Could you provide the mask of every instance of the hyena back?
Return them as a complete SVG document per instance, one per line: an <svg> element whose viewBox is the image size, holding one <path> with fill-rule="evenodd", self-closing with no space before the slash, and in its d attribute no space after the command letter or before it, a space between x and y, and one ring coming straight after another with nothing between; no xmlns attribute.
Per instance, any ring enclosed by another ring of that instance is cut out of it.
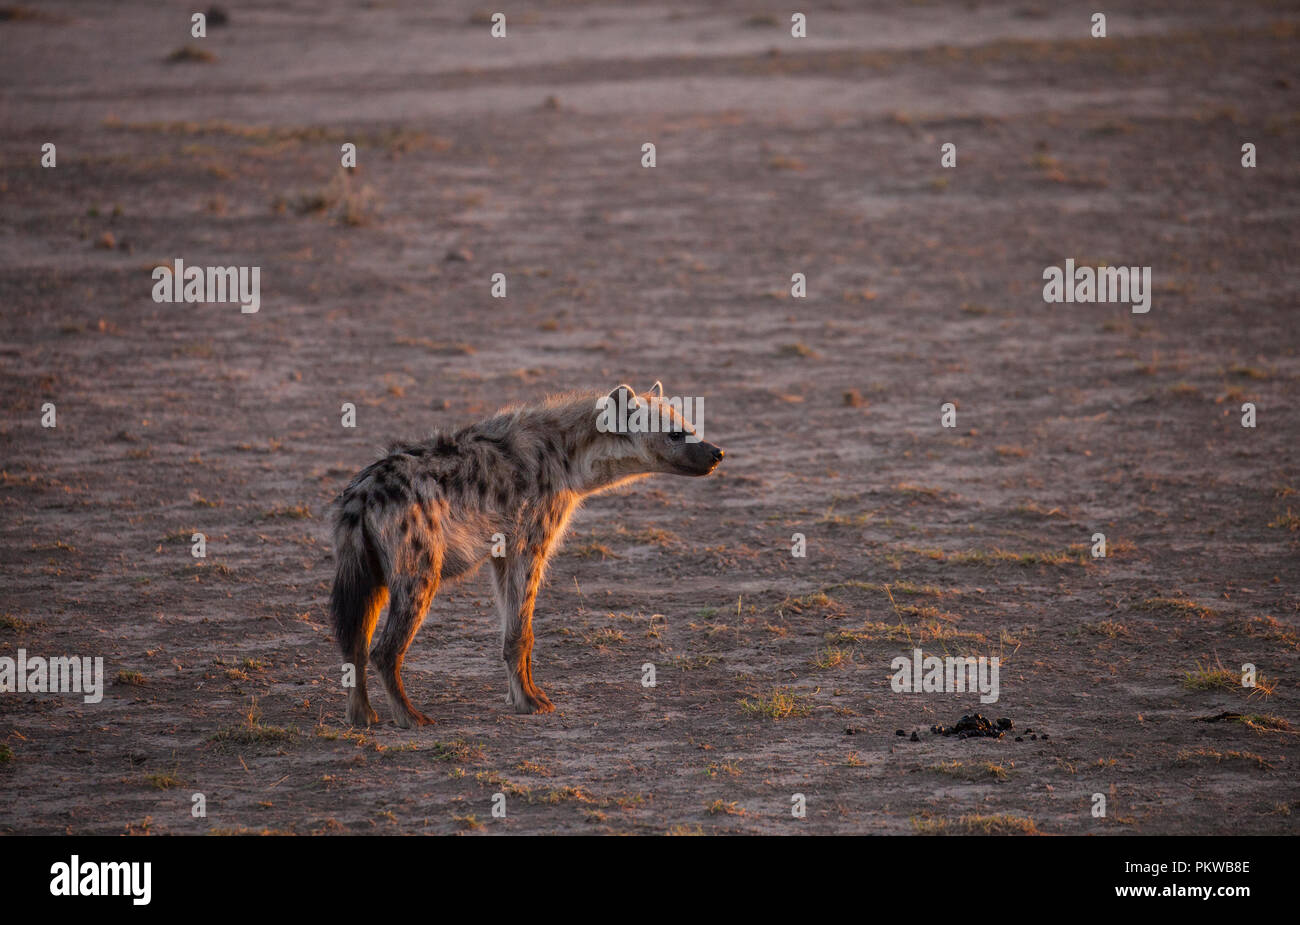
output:
<svg viewBox="0 0 1300 925"><path fill-rule="evenodd" d="M502 627L502 653L508 677L507 703L520 713L546 713L555 708L531 677L532 615L546 565L573 513L585 497L652 474L709 475L724 456L722 449L693 437L690 427L663 397L660 383L639 398L628 386L618 386L607 398L634 408L643 401L665 424L656 430L600 428L597 393L551 398L539 405L515 407L449 435L437 435L423 442L393 445L386 456L361 471L340 495L334 534L336 574L329 604L334 632L345 660L355 665L355 685L349 692L346 717L349 724L364 725L378 720L368 698L365 673L367 654L382 608L388 603L388 620L370 653L399 726L407 728L432 722L410 703L399 675L405 655L442 581L465 576L490 559L492 587ZM505 555L492 556L493 537L504 537Z"/></svg>

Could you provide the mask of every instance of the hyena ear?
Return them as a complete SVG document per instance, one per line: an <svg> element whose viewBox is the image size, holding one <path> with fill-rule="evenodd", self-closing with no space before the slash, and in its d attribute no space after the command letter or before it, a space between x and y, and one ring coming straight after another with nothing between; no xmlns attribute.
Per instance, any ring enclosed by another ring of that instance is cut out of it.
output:
<svg viewBox="0 0 1300 925"><path fill-rule="evenodd" d="M650 388L646 394L655 399L663 399L663 387L661 381L656 381Z"/></svg>
<svg viewBox="0 0 1300 925"><path fill-rule="evenodd" d="M609 393L608 398L613 402L629 409L637 408L638 402L635 391L629 385L621 384Z"/></svg>

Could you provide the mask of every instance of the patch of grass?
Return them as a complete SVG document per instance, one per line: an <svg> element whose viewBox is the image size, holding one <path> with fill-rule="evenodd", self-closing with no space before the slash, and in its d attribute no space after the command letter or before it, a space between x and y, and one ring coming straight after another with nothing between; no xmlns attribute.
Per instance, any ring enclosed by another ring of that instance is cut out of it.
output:
<svg viewBox="0 0 1300 925"><path fill-rule="evenodd" d="M1244 714L1232 720L1260 732L1289 732L1292 728L1291 724L1284 718L1269 714Z"/></svg>
<svg viewBox="0 0 1300 925"><path fill-rule="evenodd" d="M922 835L949 835L953 834L974 835L1036 835L1040 833L1032 819L1006 814L979 815L963 815L955 820L927 815L911 817L911 821L916 832Z"/></svg>
<svg viewBox="0 0 1300 925"><path fill-rule="evenodd" d="M1269 770L1273 767L1261 756L1255 753L1235 750L1221 751L1207 747L1193 749L1183 749L1178 752L1175 760L1178 765L1196 764L1208 760L1213 760L1217 765L1227 761L1241 761L1253 765L1262 770Z"/></svg>
<svg viewBox="0 0 1300 925"><path fill-rule="evenodd" d="M145 781L153 787L160 790L166 790L182 785L181 779L174 774L169 772L156 772L145 775Z"/></svg>
<svg viewBox="0 0 1300 925"><path fill-rule="evenodd" d="M875 516L875 512L861 512L853 514L835 514L833 506L818 518L818 524L830 524L844 526L864 526Z"/></svg>
<svg viewBox="0 0 1300 925"><path fill-rule="evenodd" d="M1182 684L1187 689L1195 691L1204 691L1217 690L1236 691L1240 686L1241 674L1218 664L1211 666L1198 663L1195 669L1185 672Z"/></svg>
<svg viewBox="0 0 1300 925"><path fill-rule="evenodd" d="M839 667L848 663L852 660L852 650L831 646L821 651L813 658L812 663L814 667L823 670L827 670Z"/></svg>
<svg viewBox="0 0 1300 925"><path fill-rule="evenodd" d="M216 57L213 53L194 44L187 44L171 52L165 60L169 63L208 63L216 61Z"/></svg>
<svg viewBox="0 0 1300 925"><path fill-rule="evenodd" d="M1212 608L1198 604L1185 597L1156 597L1145 599L1136 609L1142 611L1156 613L1161 613L1183 617L1213 617L1218 615L1217 611Z"/></svg>
<svg viewBox="0 0 1300 925"><path fill-rule="evenodd" d="M1083 629L1092 634L1105 636L1112 639L1130 636L1128 628L1123 624L1110 620L1105 620L1097 623L1083 624Z"/></svg>
<svg viewBox="0 0 1300 925"><path fill-rule="evenodd" d="M775 686L768 692L739 700L739 705L746 715L777 720L793 717L805 716L811 714L811 708L802 697Z"/></svg>
<svg viewBox="0 0 1300 925"><path fill-rule="evenodd" d="M34 622L10 615L0 615L0 629L18 633L28 632L36 626Z"/></svg>
<svg viewBox="0 0 1300 925"><path fill-rule="evenodd" d="M278 506L262 514L264 519L275 519L279 518L290 519L311 519L312 515L310 510L304 503L292 506Z"/></svg>
<svg viewBox="0 0 1300 925"><path fill-rule="evenodd" d="M1254 688L1246 688L1242 686L1242 673L1226 667L1216 660L1214 665L1202 665L1199 661L1194 669L1185 673L1182 684L1185 688L1195 691L1219 690L1236 692L1249 691L1249 696L1260 694L1266 697L1272 695L1278 682L1256 673Z"/></svg>
<svg viewBox="0 0 1300 925"><path fill-rule="evenodd" d="M435 759L450 762L470 762L481 760L484 756L484 750L481 744L469 742L460 738L448 741L433 741L423 750L429 752Z"/></svg>
<svg viewBox="0 0 1300 925"><path fill-rule="evenodd" d="M681 542L680 538L670 531L659 528L649 527L636 530L630 530L620 527L617 532L621 535L629 536L633 540L639 543L657 546L663 548Z"/></svg>
<svg viewBox="0 0 1300 925"><path fill-rule="evenodd" d="M1285 514L1280 514L1272 521L1267 524L1271 528L1282 528L1292 532L1300 531L1300 515L1296 515L1289 506Z"/></svg>
<svg viewBox="0 0 1300 925"><path fill-rule="evenodd" d="M484 827L474 814L470 814L461 816L453 814L451 818L461 830L466 831L478 830Z"/></svg>
<svg viewBox="0 0 1300 925"><path fill-rule="evenodd" d="M587 644L599 648L611 645L621 645L627 641L623 631L609 627L603 627L594 631L583 633L583 641Z"/></svg>
<svg viewBox="0 0 1300 925"><path fill-rule="evenodd" d="M893 485L893 491L905 496L926 498L932 500L937 500L949 495L943 489L904 482Z"/></svg>
<svg viewBox="0 0 1300 925"><path fill-rule="evenodd" d="M146 684L146 679L142 672L135 670L129 670L123 669L118 672L115 678L116 683L131 686L142 686Z"/></svg>
<svg viewBox="0 0 1300 925"><path fill-rule="evenodd" d="M998 780L1006 780L1010 777L1008 770L1001 765L988 761L966 763L956 760L952 760L933 765L929 769L940 773L967 780L978 780L991 778Z"/></svg>
<svg viewBox="0 0 1300 925"><path fill-rule="evenodd" d="M798 613L813 609L824 609L836 606L836 602L824 592L819 591L810 594L797 597L787 597L778 604L778 609L783 611L788 610Z"/></svg>
<svg viewBox="0 0 1300 925"><path fill-rule="evenodd" d="M745 810L739 807L736 801L728 803L720 799L716 799L706 805L706 811L711 815L717 815L721 814L741 816L745 815Z"/></svg>
<svg viewBox="0 0 1300 925"><path fill-rule="evenodd" d="M1300 634L1280 623L1275 617L1265 616L1244 618L1230 623L1227 628L1227 632L1232 635L1256 638L1280 643L1288 648L1300 651Z"/></svg>
<svg viewBox="0 0 1300 925"><path fill-rule="evenodd" d="M719 658L713 655L705 653L691 656L678 656L673 659L673 666L681 670L693 670L706 669L719 662Z"/></svg>
<svg viewBox="0 0 1300 925"><path fill-rule="evenodd" d="M1083 546L1071 547L1065 550L1053 550L1017 552L995 547L988 550L967 550L950 553L937 548L903 546L899 551L937 561L944 561L957 564L989 566L1012 565L1027 567L1043 565L1056 567L1072 565L1087 566L1089 559Z"/></svg>
<svg viewBox="0 0 1300 925"><path fill-rule="evenodd" d="M227 744L246 745L287 741L293 739L296 734L294 730L267 724L262 721L262 712L253 698L248 710L244 713L240 724L220 731L211 736L210 741Z"/></svg>
<svg viewBox="0 0 1300 925"><path fill-rule="evenodd" d="M602 560L610 558L620 558L606 545L593 541L574 547L569 550L572 555L582 558L594 558L598 557Z"/></svg>
<svg viewBox="0 0 1300 925"><path fill-rule="evenodd" d="M901 624L890 625L877 621L868 621L856 629L849 629L832 632L826 635L827 641L833 643L848 644L862 642L894 642L907 641L910 637L907 628Z"/></svg>
<svg viewBox="0 0 1300 925"><path fill-rule="evenodd" d="M10 763L14 757L14 753L10 746L4 743L0 743L0 765Z"/></svg>
<svg viewBox="0 0 1300 925"><path fill-rule="evenodd" d="M1083 552L1075 550L1024 552L1015 552L995 547L989 550L970 550L946 555L947 561L963 564L992 565L1010 564L1022 566L1048 565L1049 566L1086 565L1088 560Z"/></svg>

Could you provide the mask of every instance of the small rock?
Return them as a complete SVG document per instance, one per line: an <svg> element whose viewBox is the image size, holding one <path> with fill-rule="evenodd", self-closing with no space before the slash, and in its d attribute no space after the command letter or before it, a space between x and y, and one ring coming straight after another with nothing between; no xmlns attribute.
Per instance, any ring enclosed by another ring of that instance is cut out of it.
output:
<svg viewBox="0 0 1300 925"><path fill-rule="evenodd" d="M474 258L472 251L467 248L455 248L448 251L444 259L449 262L472 262Z"/></svg>
<svg viewBox="0 0 1300 925"><path fill-rule="evenodd" d="M901 729L897 729L895 735L901 737L905 735L905 731Z"/></svg>
<svg viewBox="0 0 1300 925"><path fill-rule="evenodd" d="M919 737L915 729L911 734L910 741L915 742L919 742Z"/></svg>
<svg viewBox="0 0 1300 925"><path fill-rule="evenodd" d="M105 231L95 244L96 248L103 249L113 249L116 245L116 241L114 235L109 231Z"/></svg>
<svg viewBox="0 0 1300 925"><path fill-rule="evenodd" d="M1022 736L1018 736L1014 738L1016 742L1022 742L1024 741Z"/></svg>

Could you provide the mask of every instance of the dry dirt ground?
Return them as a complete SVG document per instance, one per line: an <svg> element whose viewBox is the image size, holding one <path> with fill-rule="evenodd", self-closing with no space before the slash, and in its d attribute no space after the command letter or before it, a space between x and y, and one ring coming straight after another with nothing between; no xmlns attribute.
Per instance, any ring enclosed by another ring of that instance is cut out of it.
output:
<svg viewBox="0 0 1300 925"><path fill-rule="evenodd" d="M1296 3L1107 3L1108 37L1089 37L1091 6L1072 2L807 4L809 38L790 38L787 11L733 3L541 3L509 8L505 40L473 3L230 3L230 23L191 40L185 4L60 2L0 18L0 654L103 656L109 683L98 705L72 695L0 693L0 831L8 833L913 833L1295 833L1299 817L1300 403L1294 264L1300 180ZM706 397L705 433L729 452L711 480L651 480L586 505L540 596L535 675L559 709L548 717L509 714L486 576L441 592L405 666L411 697L437 724L411 733L391 724L349 730L327 618L330 500L388 441L467 423L512 400L663 379L670 394ZM972 694L894 694L889 662L912 649L1001 657L1000 702L984 708ZM151 268L179 257L189 264L261 266L262 309L153 302ZM1043 302L1042 271L1065 260L1153 267L1152 308ZM942 738L928 729L974 710L1013 719L1024 741ZM359 148L355 174L337 166L345 141ZM1242 664L1257 665L1261 687L1240 687ZM508 299L491 298L491 274L506 273ZM957 144L957 168L940 167L942 143ZM191 533L207 535L207 559L191 557ZM38 165L43 143L57 143L57 167ZM807 274L808 298L790 297L794 272ZM940 427L942 403L957 405L957 427ZM641 167L642 143L657 144L657 167ZM356 429L341 427L342 403L356 404ZM1257 405L1257 428L1240 425L1244 402ZM791 556L792 534L806 534L807 557ZM1195 722L1227 710L1247 721Z"/></svg>

